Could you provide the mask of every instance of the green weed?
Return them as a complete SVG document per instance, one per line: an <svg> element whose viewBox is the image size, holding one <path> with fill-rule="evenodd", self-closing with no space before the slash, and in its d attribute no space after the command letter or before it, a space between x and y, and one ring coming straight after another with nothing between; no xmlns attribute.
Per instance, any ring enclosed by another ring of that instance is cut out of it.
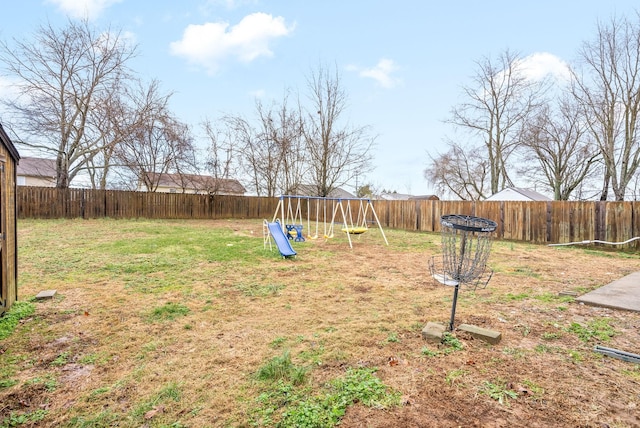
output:
<svg viewBox="0 0 640 428"><path fill-rule="evenodd" d="M109 392L112 389L109 387L101 387L91 391L87 399L89 401L98 399L102 396Z"/></svg>
<svg viewBox="0 0 640 428"><path fill-rule="evenodd" d="M460 378L467 374L467 371L462 369L455 369L448 372L447 373L445 377L445 381L448 385L453 386L457 381Z"/></svg>
<svg viewBox="0 0 640 428"><path fill-rule="evenodd" d="M553 302L566 303L572 302L576 299L571 296L563 296L552 293L546 292L533 297L537 300L548 303L555 303Z"/></svg>
<svg viewBox="0 0 640 428"><path fill-rule="evenodd" d="M0 389L8 388L17 384L18 382L17 380L13 379L0 379Z"/></svg>
<svg viewBox="0 0 640 428"><path fill-rule="evenodd" d="M18 380L12 379L16 372L16 364L17 358L9 352L0 353L0 389L8 388L17 384Z"/></svg>
<svg viewBox="0 0 640 428"><path fill-rule="evenodd" d="M45 418L48 412L45 410L40 409L32 412L28 412L23 414L18 414L11 411L10 415L3 420L0 426L0 428L5 428L16 427L20 425L24 425L28 424L31 425L41 421Z"/></svg>
<svg viewBox="0 0 640 428"><path fill-rule="evenodd" d="M516 399L519 395L514 391L507 387L505 382L501 381L497 381L497 383L486 381L479 387L479 392L486 395L504 405L508 405L508 399Z"/></svg>
<svg viewBox="0 0 640 428"><path fill-rule="evenodd" d="M463 349L462 343L453 335L451 333L445 332L442 337L441 343L445 347L443 351L446 354Z"/></svg>
<svg viewBox="0 0 640 428"><path fill-rule="evenodd" d="M135 419L139 419L143 417L145 413L168 401L179 402L181 398L181 393L179 385L175 382L171 382L160 390L156 394L133 410L130 416Z"/></svg>
<svg viewBox="0 0 640 428"><path fill-rule="evenodd" d="M573 363L578 363L583 361L584 360L584 356L583 355L580 351L574 350L570 350L569 349L568 354L571 359Z"/></svg>
<svg viewBox="0 0 640 428"><path fill-rule="evenodd" d="M542 387L532 381L528 380L524 380L523 383L525 385L527 392L532 399L536 400L541 399L545 391Z"/></svg>
<svg viewBox="0 0 640 428"><path fill-rule="evenodd" d="M277 426L284 427L335 427L344 415L348 406L357 402L369 407L384 408L399 405L400 401L400 394L389 390L378 378L374 376L375 369L349 369L344 378L339 378L329 383L327 393L301 401L284 412L281 421Z"/></svg>
<svg viewBox="0 0 640 428"><path fill-rule="evenodd" d="M306 381L307 369L305 368L295 366L292 362L289 351L285 351L281 356L274 357L258 370L257 374L257 378L262 381L270 381L272 382L280 380L288 381L295 385L301 384Z"/></svg>
<svg viewBox="0 0 640 428"><path fill-rule="evenodd" d="M398 343L400 342L400 338L399 340L397 333L393 332L389 334L386 340L387 343Z"/></svg>
<svg viewBox="0 0 640 428"><path fill-rule="evenodd" d="M625 375L640 381L640 364L635 364L632 368L628 369L623 369L622 372Z"/></svg>
<svg viewBox="0 0 640 428"><path fill-rule="evenodd" d="M528 299L531 295L528 293L519 293L515 294L511 293L507 293L504 297L503 299L507 301L520 301Z"/></svg>
<svg viewBox="0 0 640 428"><path fill-rule="evenodd" d="M69 353L68 352L64 352L54 359L50 364L51 365L55 367L60 367L66 365L68 362L69 357Z"/></svg>
<svg viewBox="0 0 640 428"><path fill-rule="evenodd" d="M324 347L322 344L312 343L310 349L302 351L298 356L301 359L308 362L313 365L321 365L322 363L321 356L324 352Z"/></svg>
<svg viewBox="0 0 640 428"><path fill-rule="evenodd" d="M601 318L599 319L594 319L585 326L574 321L566 330L577 335L579 339L584 342L588 342L595 339L603 341L609 341L616 333L612 326L609 323L611 319L605 318Z"/></svg>
<svg viewBox="0 0 640 428"><path fill-rule="evenodd" d="M336 427L346 412L347 407L355 403L377 408L386 408L400 404L400 394L387 388L375 375L376 369L368 368L348 369L345 376L329 381L317 395L310 395L310 390L306 387L297 387L288 380L281 379L269 384L269 388L260 394L256 400L258 407L250 410L252 425L257 426L296 427Z"/></svg>
<svg viewBox="0 0 640 428"><path fill-rule="evenodd" d="M520 330L523 337L527 337L529 334L531 330L530 326L526 325L519 324L514 327L516 330Z"/></svg>
<svg viewBox="0 0 640 428"><path fill-rule="evenodd" d="M109 361L109 357L107 354L103 353L94 353L83 356L79 359L79 363L84 364L91 364L95 365L100 364L104 364Z"/></svg>
<svg viewBox="0 0 640 428"><path fill-rule="evenodd" d="M437 356L439 352L430 350L428 347L423 347L421 350L421 354L426 356L433 357Z"/></svg>
<svg viewBox="0 0 640 428"><path fill-rule="evenodd" d="M10 310L0 317L0 341L11 335L21 320L31 316L35 311L35 306L33 303L24 301L17 301L11 306Z"/></svg>
<svg viewBox="0 0 640 428"><path fill-rule="evenodd" d="M174 320L178 317L182 316L186 316L190 311L190 309L184 305L178 303L168 302L163 306L157 307L153 309L148 318L152 321L169 321Z"/></svg>
<svg viewBox="0 0 640 428"><path fill-rule="evenodd" d="M36 377L29 380L24 383L27 385L42 385L48 392L52 392L56 390L58 386L58 383L56 379L52 374L48 374L43 377Z"/></svg>
<svg viewBox="0 0 640 428"><path fill-rule="evenodd" d="M415 322L410 326L410 330L413 331L419 332L423 329L424 325L422 322ZM419 308L416 308L416 313L419 313Z"/></svg>
<svg viewBox="0 0 640 428"><path fill-rule="evenodd" d="M276 349L282 347L287 340L287 338L285 337L278 337L272 341L269 345L271 348Z"/></svg>
<svg viewBox="0 0 640 428"><path fill-rule="evenodd" d="M560 339L561 335L560 333L551 332L547 332L542 334L541 338L548 341Z"/></svg>

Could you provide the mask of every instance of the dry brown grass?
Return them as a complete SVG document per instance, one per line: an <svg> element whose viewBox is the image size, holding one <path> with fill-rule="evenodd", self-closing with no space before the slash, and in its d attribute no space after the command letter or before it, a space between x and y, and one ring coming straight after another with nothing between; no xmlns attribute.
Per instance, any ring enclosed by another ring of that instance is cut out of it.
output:
<svg viewBox="0 0 640 428"><path fill-rule="evenodd" d="M436 284L428 277L427 260L440 251L440 235L386 231L390 246L385 246L377 230L355 239L351 250L343 237L297 244L298 258L285 260L262 250L262 224L258 221L156 221L70 220L66 221L22 221L19 225L20 265L20 297L27 299L44 289L56 289L59 295L50 301L36 302L36 315L22 322L14 334L0 343L2 378L14 380L16 384L0 390L0 420L41 409L47 411L39 426L250 426L260 404L255 400L265 387L255 380L255 371L271 358L289 349L295 363L310 368L309 389L315 394L326 381L342 376L349 367L378 367L377 377L403 395L402 406L384 410L355 405L348 408L341 427L510 426L590 426L639 427L640 367L592 352L594 344L638 352L639 314L580 305L557 295L561 291L585 292L640 269L638 255L584 248L554 248L516 243L495 242L489 262L496 272L485 291L461 291L456 320L500 331L504 339L493 346L456 332L464 349L447 353L422 339L420 330L429 321L448 322L453 289ZM606 323L617 333L608 341L582 341L567 329L574 322L588 327L594 320ZM518 397L502 404L481 391L489 382L515 392ZM172 320L153 319L152 312L171 304L189 309ZM182 229L186 241L164 242L164 231L174 228ZM222 237L207 249L196 237L222 230ZM148 243L132 251L130 243Z"/></svg>

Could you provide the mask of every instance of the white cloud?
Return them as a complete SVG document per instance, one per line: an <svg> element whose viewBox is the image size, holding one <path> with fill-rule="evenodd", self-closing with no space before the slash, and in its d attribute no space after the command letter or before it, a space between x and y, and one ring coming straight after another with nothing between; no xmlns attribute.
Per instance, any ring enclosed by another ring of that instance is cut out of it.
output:
<svg viewBox="0 0 640 428"><path fill-rule="evenodd" d="M81 18L93 19L100 15L103 10L114 4L121 2L123 0L47 0L47 2L56 5L66 14L74 18Z"/></svg>
<svg viewBox="0 0 640 428"><path fill-rule="evenodd" d="M570 80L571 75L569 67L567 63L558 57L550 53L544 52L538 52L525 57L520 64L521 70L531 79L536 80L540 80L546 76L551 75L560 80Z"/></svg>
<svg viewBox="0 0 640 428"><path fill-rule="evenodd" d="M192 63L206 68L212 75L219 69L221 62L230 57L243 62L250 62L259 57L270 57L274 55L269 45L273 40L291 34L295 26L287 26L283 17L276 17L263 13L255 13L245 16L235 27L226 22L207 23L200 25L190 25L185 29L181 40L170 43L170 51L173 55L182 56Z"/></svg>
<svg viewBox="0 0 640 428"><path fill-rule="evenodd" d="M258 90L250 91L249 95L253 98L259 98L257 99L264 98L266 95L266 91L263 89L256 89Z"/></svg>
<svg viewBox="0 0 640 428"><path fill-rule="evenodd" d="M359 68L355 66L348 66L346 70L358 72L359 76L374 79L381 87L389 89L394 87L401 83L401 80L392 76L395 71L399 70L399 68L392 59L382 58L373 68Z"/></svg>

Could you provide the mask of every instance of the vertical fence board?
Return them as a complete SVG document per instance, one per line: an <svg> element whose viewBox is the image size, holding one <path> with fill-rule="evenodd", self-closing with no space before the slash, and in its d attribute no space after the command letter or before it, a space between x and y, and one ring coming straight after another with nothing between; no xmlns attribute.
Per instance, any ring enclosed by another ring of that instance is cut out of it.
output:
<svg viewBox="0 0 640 428"><path fill-rule="evenodd" d="M611 202L606 205L606 212L605 217L606 231L605 240L611 242L621 242L630 238L630 232L632 229L630 202Z"/></svg>

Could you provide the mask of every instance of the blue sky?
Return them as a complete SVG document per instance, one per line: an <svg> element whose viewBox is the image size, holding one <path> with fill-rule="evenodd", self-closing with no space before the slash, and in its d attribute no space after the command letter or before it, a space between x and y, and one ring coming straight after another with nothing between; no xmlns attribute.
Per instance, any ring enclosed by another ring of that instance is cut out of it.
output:
<svg viewBox="0 0 640 428"><path fill-rule="evenodd" d="M369 125L378 136L374 154L375 170L359 181L402 193L423 194L432 192L422 173L430 154L445 151L444 139L454 133L444 122L452 107L461 102L461 87L469 84L477 69L476 62L485 57L495 58L507 49L529 58L532 72L562 72L563 65L573 63L582 43L594 37L598 20L607 22L615 15L632 15L638 3L630 0L540 0L533 2L460 0L456 2L348 0L303 1L228 0L23 0L8 2L4 7L0 38L7 41L29 37L45 22L60 25L86 14L98 28L110 27L122 30L138 44L139 54L131 66L145 77L159 79L164 91L173 91L172 109L181 120L192 125L196 135L201 133L198 125L205 117L214 120L224 114L253 115L256 98L281 101L285 90L290 89L304 93L307 76L321 63L337 66L342 76L342 84L349 97L348 118L352 125ZM0 77L0 93L10 89L10 81Z"/></svg>

